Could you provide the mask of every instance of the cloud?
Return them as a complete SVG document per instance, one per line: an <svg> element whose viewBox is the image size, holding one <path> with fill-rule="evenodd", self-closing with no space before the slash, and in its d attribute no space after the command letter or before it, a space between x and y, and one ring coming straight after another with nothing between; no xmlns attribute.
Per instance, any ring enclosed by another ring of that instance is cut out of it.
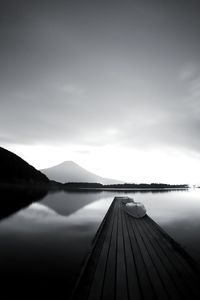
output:
<svg viewBox="0 0 200 300"><path fill-rule="evenodd" d="M164 8L153 1L151 7L140 4L132 4L126 0L122 6L119 0L114 7L112 1L99 3L88 1L73 3L71 1L45 2L41 6L38 1L30 1L28 6L24 0L14 5L12 10L8 4L2 8L2 25L0 29L1 44L0 49L0 90L0 141L2 145L21 144L73 145L77 144L91 146L118 145L126 147L146 148L171 146L200 151L198 135L200 123L199 116L200 75L196 62L200 59L197 49L200 45L196 38L199 34L198 17L198 10L194 11L193 0L191 6L191 12L186 6L182 7L184 13L180 16L177 6L170 1ZM193 23L184 26L185 31L176 23L184 24L186 17L193 18Z"/></svg>

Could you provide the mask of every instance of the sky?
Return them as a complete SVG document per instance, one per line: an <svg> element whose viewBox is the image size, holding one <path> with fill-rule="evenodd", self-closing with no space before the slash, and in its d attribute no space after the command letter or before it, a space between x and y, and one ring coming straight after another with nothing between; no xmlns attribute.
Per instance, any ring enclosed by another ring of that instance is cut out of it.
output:
<svg viewBox="0 0 200 300"><path fill-rule="evenodd" d="M0 0L0 145L14 152L38 168L50 167L66 160L72 160L89 170L99 175L131 182L200 183L200 21L200 5L198 0L168 0L100 0L39 0Z"/></svg>

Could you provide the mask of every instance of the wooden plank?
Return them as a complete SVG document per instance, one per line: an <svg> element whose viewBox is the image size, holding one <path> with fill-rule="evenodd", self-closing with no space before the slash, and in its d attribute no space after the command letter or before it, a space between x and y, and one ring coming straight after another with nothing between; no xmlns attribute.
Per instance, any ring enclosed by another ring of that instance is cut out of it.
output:
<svg viewBox="0 0 200 300"><path fill-rule="evenodd" d="M116 263L117 255L116 251L117 247L117 243L118 225L118 213L116 203L115 204L114 210L113 212L115 216L113 229L110 247L108 255L107 268L107 272L105 273L104 280L104 284L102 296L102 299L115 299L116 289L116 269L117 265Z"/></svg>
<svg viewBox="0 0 200 300"><path fill-rule="evenodd" d="M140 285L139 280L139 276L137 273L136 264L134 259L134 255L132 251L130 237L127 228L125 219L126 217L124 210L121 210L122 220L122 227L124 242L125 259L126 263L126 271L127 275L128 289L129 299L142 299L142 294Z"/></svg>
<svg viewBox="0 0 200 300"><path fill-rule="evenodd" d="M127 277L126 264L125 251L124 244L124 240L122 228L122 224L121 207L120 208L121 204L118 200L117 207L118 205L118 227L117 246L117 260L116 265L117 263L116 272L116 300L120 300L129 299L128 286Z"/></svg>

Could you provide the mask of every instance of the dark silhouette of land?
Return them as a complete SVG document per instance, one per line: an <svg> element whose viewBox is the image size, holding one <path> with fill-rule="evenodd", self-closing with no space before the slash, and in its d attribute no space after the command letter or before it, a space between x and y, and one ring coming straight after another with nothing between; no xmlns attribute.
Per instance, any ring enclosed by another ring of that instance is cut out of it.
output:
<svg viewBox="0 0 200 300"><path fill-rule="evenodd" d="M0 220L8 216L25 207L36 201L38 201L46 195L48 191L50 186L50 182L48 178L43 174L25 161L21 158L13 153L5 149L0 147Z"/></svg>
<svg viewBox="0 0 200 300"><path fill-rule="evenodd" d="M45 184L49 183L49 179L44 174L37 170L36 169L21 158L15 154L1 147L0 148L0 183L19 184L28 184L32 185L39 184Z"/></svg>

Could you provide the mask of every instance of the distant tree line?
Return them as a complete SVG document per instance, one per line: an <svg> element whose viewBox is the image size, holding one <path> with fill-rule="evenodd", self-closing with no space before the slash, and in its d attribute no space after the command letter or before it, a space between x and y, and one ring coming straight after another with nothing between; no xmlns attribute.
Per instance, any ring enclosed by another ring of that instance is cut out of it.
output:
<svg viewBox="0 0 200 300"><path fill-rule="evenodd" d="M126 183L124 184L120 184L108 185L104 185L104 187L116 188L159 188L188 188L188 185L186 184L172 184L156 183L152 183L148 184L144 183L137 184L133 183L129 184L130 183Z"/></svg>
<svg viewBox="0 0 200 300"><path fill-rule="evenodd" d="M179 188L186 189L190 187L186 184L172 184L156 183L152 183L148 184L144 183L138 184L134 183L114 184L108 185L104 185L100 183L77 182L76 182L69 182L64 184L64 188L67 189L105 189L103 188L110 189L171 189L181 189Z"/></svg>

